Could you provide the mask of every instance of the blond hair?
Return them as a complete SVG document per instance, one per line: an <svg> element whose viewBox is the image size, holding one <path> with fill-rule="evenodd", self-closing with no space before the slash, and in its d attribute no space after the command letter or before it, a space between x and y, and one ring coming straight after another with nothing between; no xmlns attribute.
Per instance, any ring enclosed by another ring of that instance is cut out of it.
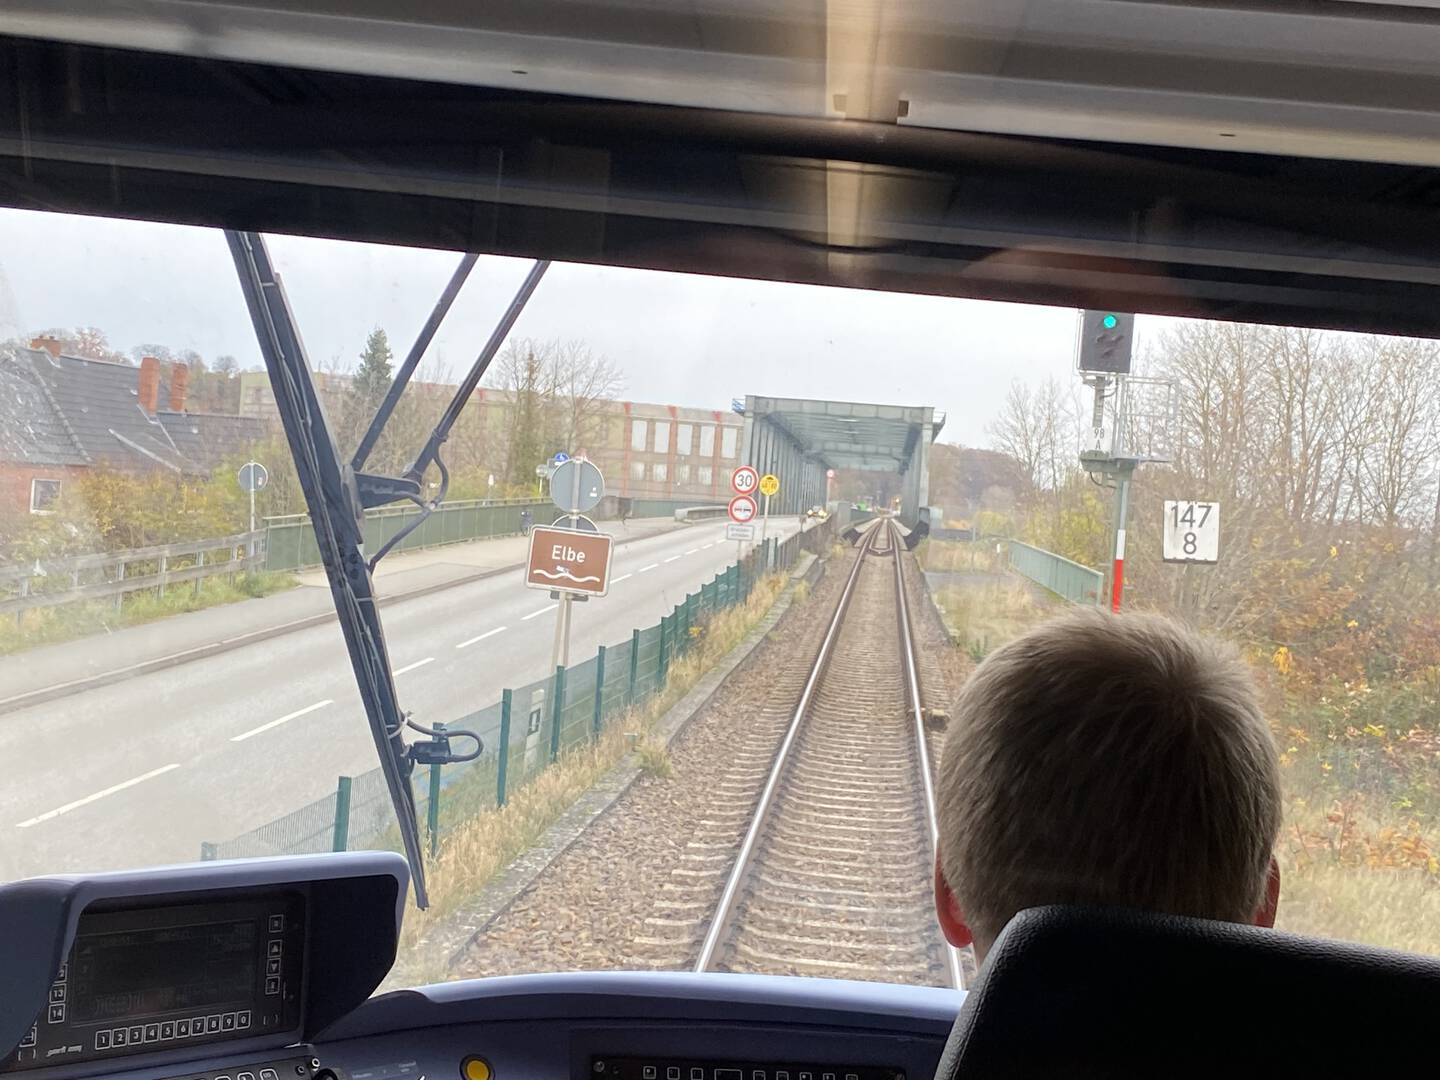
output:
<svg viewBox="0 0 1440 1080"><path fill-rule="evenodd" d="M1057 903L1120 906L1239 922L1251 921L1264 900L1269 863L1281 816L1276 749L1247 669L1236 651L1164 617L1136 614L1115 616L1087 607L1040 626L992 653L969 679L950 723L939 769L938 805L941 867L982 952L1019 909Z"/></svg>

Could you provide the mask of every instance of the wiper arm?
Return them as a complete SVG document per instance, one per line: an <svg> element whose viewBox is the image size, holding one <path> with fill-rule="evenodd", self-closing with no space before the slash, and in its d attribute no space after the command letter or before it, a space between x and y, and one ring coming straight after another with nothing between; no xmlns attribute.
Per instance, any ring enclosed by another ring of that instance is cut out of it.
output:
<svg viewBox="0 0 1440 1080"><path fill-rule="evenodd" d="M410 779L413 766L402 736L404 724L363 548L363 508L352 469L342 461L320 405L295 321L261 234L226 229L225 233L268 372L278 409L310 513L318 547L398 823L413 882L417 907L428 907L423 858Z"/></svg>

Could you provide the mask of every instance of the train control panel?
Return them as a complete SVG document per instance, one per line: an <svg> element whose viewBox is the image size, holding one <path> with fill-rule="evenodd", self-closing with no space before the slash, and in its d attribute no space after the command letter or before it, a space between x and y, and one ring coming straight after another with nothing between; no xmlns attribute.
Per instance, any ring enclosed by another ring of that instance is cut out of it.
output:
<svg viewBox="0 0 1440 1080"><path fill-rule="evenodd" d="M387 853L358 853L199 864L140 872L36 879L0 886L0 934L7 978L0 985L0 1076L44 1080L107 1076L152 1080L511 1080L546 1077L586 1080L930 1080L963 995L937 988L741 975L612 972L485 978L373 995L394 962L408 879L404 860Z"/></svg>

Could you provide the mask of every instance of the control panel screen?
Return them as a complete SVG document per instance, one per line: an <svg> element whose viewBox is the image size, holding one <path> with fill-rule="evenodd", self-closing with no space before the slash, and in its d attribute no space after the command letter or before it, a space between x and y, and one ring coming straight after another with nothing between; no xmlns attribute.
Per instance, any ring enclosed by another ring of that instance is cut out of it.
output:
<svg viewBox="0 0 1440 1080"><path fill-rule="evenodd" d="M78 1062L255 1036L297 1032L301 1025L300 1010L305 942L305 907L302 895L289 892L214 903L186 903L87 909L80 917L74 944L49 989L47 1003L15 1053L0 1068L4 1070Z"/></svg>

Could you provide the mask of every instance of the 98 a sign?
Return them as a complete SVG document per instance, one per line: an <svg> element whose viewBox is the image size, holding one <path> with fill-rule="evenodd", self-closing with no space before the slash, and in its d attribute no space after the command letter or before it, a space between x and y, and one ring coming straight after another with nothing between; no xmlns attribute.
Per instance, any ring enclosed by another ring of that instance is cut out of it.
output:
<svg viewBox="0 0 1440 1080"><path fill-rule="evenodd" d="M1164 502L1164 523L1162 555L1165 562L1199 563L1214 563L1218 561L1219 523L1219 503L1180 500Z"/></svg>

